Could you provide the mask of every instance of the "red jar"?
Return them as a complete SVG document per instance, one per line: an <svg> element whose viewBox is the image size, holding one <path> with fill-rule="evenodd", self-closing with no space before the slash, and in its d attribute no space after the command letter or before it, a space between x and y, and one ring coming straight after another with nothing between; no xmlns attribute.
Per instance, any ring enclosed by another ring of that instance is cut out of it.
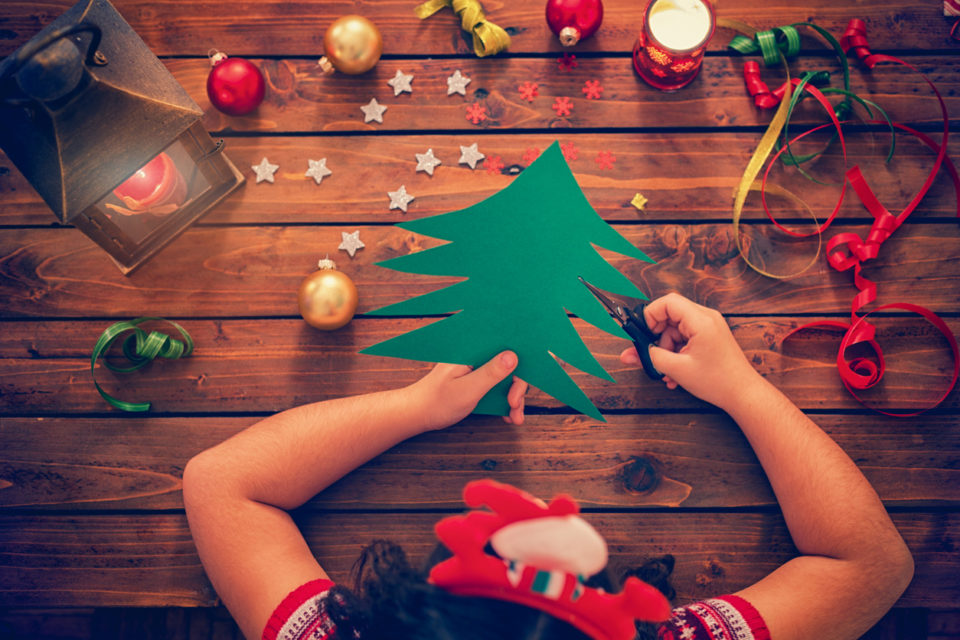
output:
<svg viewBox="0 0 960 640"><path fill-rule="evenodd" d="M707 0L650 0L644 11L643 25L633 49L633 62L636 72L650 85L663 91L673 91L688 85L699 72L704 53L715 28L715 14L712 4Z"/></svg>

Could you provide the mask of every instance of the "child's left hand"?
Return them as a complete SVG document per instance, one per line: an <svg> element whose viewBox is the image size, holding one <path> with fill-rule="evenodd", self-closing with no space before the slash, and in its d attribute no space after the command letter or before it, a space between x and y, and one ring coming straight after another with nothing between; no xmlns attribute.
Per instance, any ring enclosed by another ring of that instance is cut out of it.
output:
<svg viewBox="0 0 960 640"><path fill-rule="evenodd" d="M477 369L464 365L439 363L424 377L408 388L423 404L428 429L441 429L456 423L470 414L484 395L517 367L517 357L512 351L505 351ZM503 419L510 424L522 424L524 419L524 397L528 384L516 377L507 395L511 413Z"/></svg>

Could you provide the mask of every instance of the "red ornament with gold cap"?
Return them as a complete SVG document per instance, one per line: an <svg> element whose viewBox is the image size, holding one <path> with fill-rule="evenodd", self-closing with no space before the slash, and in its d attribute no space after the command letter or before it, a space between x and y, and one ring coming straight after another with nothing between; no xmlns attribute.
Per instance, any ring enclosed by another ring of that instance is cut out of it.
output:
<svg viewBox="0 0 960 640"><path fill-rule="evenodd" d="M223 113L233 116L245 115L253 111L262 103L265 93L265 81L261 72L253 63L241 58L230 58L224 53L214 50L210 54L212 68L208 76L206 87L208 96L212 105Z"/></svg>
<svg viewBox="0 0 960 640"><path fill-rule="evenodd" d="M603 17L603 6L601 0L548 0L546 6L546 19L550 28L559 38L562 46L572 46L594 34L600 27Z"/></svg>

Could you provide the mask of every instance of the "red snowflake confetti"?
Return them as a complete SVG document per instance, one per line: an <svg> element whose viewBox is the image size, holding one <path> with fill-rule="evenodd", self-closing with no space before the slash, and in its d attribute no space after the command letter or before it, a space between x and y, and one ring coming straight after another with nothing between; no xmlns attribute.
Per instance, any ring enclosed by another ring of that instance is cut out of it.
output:
<svg viewBox="0 0 960 640"><path fill-rule="evenodd" d="M561 143L560 146L563 154L566 161L571 162L569 161L577 160L578 156L578 150L575 146L573 142L568 143Z"/></svg>
<svg viewBox="0 0 960 640"><path fill-rule="evenodd" d="M497 174L503 169L505 165L502 160L501 156L493 156L485 159L484 164L488 174Z"/></svg>
<svg viewBox="0 0 960 640"><path fill-rule="evenodd" d="M599 81L593 80L587 80L582 88L582 92L586 95L587 99L599 99L603 92L603 88Z"/></svg>
<svg viewBox="0 0 960 640"><path fill-rule="evenodd" d="M578 63L574 54L565 53L562 57L558 59L558 66L560 71L569 71L578 66Z"/></svg>
<svg viewBox="0 0 960 640"><path fill-rule="evenodd" d="M525 152L522 157L522 162L527 165L531 164L540 154L540 149L536 148L528 148Z"/></svg>
<svg viewBox="0 0 960 640"><path fill-rule="evenodd" d="M538 84L526 81L518 87L521 97L531 103L538 95Z"/></svg>
<svg viewBox="0 0 960 640"><path fill-rule="evenodd" d="M477 103L472 103L466 107L466 119L471 121L475 125L481 121L487 119L487 111L486 107Z"/></svg>
<svg viewBox="0 0 960 640"><path fill-rule="evenodd" d="M556 112L558 117L569 116L573 105L568 97L557 97L552 107Z"/></svg>
<svg viewBox="0 0 960 640"><path fill-rule="evenodd" d="M612 169L616 159L611 152L607 151L600 151L594 161L599 165L601 169Z"/></svg>

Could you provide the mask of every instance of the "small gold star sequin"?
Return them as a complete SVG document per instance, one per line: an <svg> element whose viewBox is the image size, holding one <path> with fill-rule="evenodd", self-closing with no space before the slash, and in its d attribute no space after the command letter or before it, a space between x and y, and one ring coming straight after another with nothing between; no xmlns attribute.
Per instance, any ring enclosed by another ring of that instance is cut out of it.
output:
<svg viewBox="0 0 960 640"><path fill-rule="evenodd" d="M644 206L648 203L648 199L638 192L629 203L639 211L644 211Z"/></svg>

